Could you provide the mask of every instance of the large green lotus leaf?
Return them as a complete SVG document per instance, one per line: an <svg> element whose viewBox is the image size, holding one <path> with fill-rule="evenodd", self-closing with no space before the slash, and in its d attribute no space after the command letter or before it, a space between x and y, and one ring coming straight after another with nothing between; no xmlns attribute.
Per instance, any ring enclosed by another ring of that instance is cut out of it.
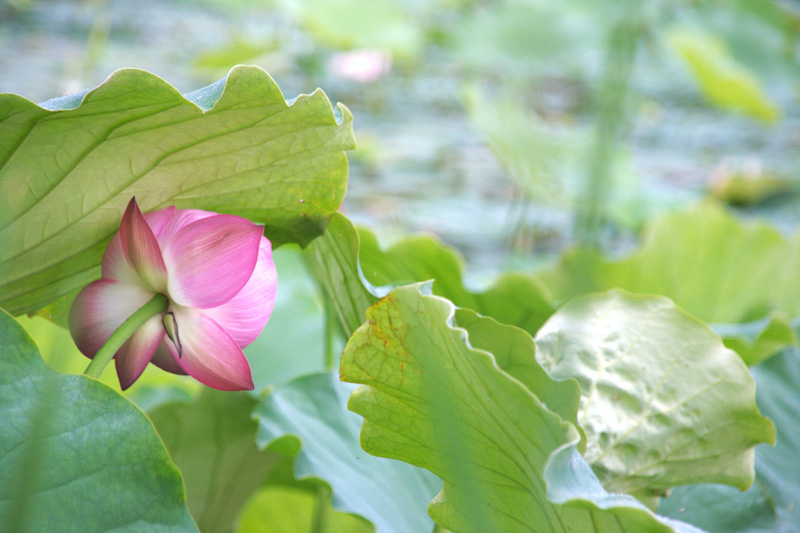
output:
<svg viewBox="0 0 800 533"><path fill-rule="evenodd" d="M358 516L339 512L332 508L329 501L323 495L292 487L268 486L258 492L247 504L242 513L237 533L371 533L376 530L369 522Z"/></svg>
<svg viewBox="0 0 800 533"><path fill-rule="evenodd" d="M362 447L371 454L405 461L432 471L444 480L443 488L429 506L429 513L441 527L457 532L476 531L659 531L692 530L680 523L666 523L630 496L607 494L575 449L580 437L575 427L548 409L527 386L499 368L490 353L470 347L467 330L451 325L456 308L444 298L420 294L420 284L397 288L367 311L367 321L351 338L341 359L342 380L363 384L352 394L348 407L365 418L360 437ZM555 451L569 454L567 460Z"/></svg>
<svg viewBox="0 0 800 533"><path fill-rule="evenodd" d="M584 296L567 302L542 328L536 338L538 360L554 378L576 378L581 386L581 404L578 420L587 433L588 445L585 457L608 490L632 493L641 491L662 492L674 486L703 482L727 483L744 490L753 483L754 446L763 442L775 443L775 432L772 423L760 415L755 402L755 384L749 371L736 353L724 347L720 338L701 322L682 311L666 298L634 295L616 290L607 293Z"/></svg>
<svg viewBox="0 0 800 533"><path fill-rule="evenodd" d="M405 464L369 456L360 448L358 439L360 418L346 410L345 403L353 387L340 382L334 374L325 373L305 376L277 389L262 401L253 413L259 424L257 442L259 446L275 450L279 444L281 453L286 453L285 439L287 434L297 436L303 446L293 451L296 455L294 476L301 479L311 477L323 480L333 489L332 504L336 510L356 513L372 521L378 531L429 531L434 527L425 511L426 503L433 497L441 482L429 473Z"/></svg>
<svg viewBox="0 0 800 533"><path fill-rule="evenodd" d="M531 391L536 391L537 396L547 408L573 424L581 434L581 452L585 451L585 435L577 420L580 398L580 386L576 380L555 381L548 375L535 358L536 346L532 337L524 331L514 327L503 325L489 317L483 317L471 310L460 308L455 311L453 324L467 331L470 347L491 353L498 367L522 383Z"/></svg>
<svg viewBox="0 0 800 533"><path fill-rule="evenodd" d="M742 112L765 121L773 121L780 117L780 112L765 91L760 79L731 55L725 42L719 37L697 27L676 26L666 29L667 42L679 58L685 61L707 99L714 104L722 108Z"/></svg>
<svg viewBox="0 0 800 533"><path fill-rule="evenodd" d="M800 353L794 350L786 351L751 369L757 385L757 400L762 411L774 421L778 433L775 447L763 445L756 448L756 481L753 487L743 494L730 487L707 485L677 488L670 496L662 501L660 512L720 533L773 531L792 532L800 521L800 468L797 458L800 454L800 435L797 430L800 425L800 367Z"/></svg>
<svg viewBox="0 0 800 533"><path fill-rule="evenodd" d="M341 204L347 183L347 161L343 151L354 147L351 113L340 104L338 111L342 116L337 123L328 98L320 91L298 97L290 106L267 73L256 67L236 67L222 81L185 96L161 79L149 73L135 69L118 70L96 89L37 105L17 95L0 95L0 304L14 315L32 311L98 278L103 251L110 237L117 231L125 204L135 195L143 212L174 205L180 208L198 208L243 216L265 225L265 233L276 246L286 242L306 243L322 232L328 218Z"/></svg>
<svg viewBox="0 0 800 533"><path fill-rule="evenodd" d="M554 311L547 289L536 277L515 273L504 273L485 292L474 292L466 289L463 278L463 260L455 251L434 237L425 235L407 237L386 250L381 249L374 234L365 229L356 230L343 215L337 214L332 217L325 234L314 241L306 252L316 276L337 311L345 331L350 334L363 323L365 310L391 287L434 279L433 293L451 300L457 305L492 317L505 324L516 325L533 335Z"/></svg>
<svg viewBox="0 0 800 533"><path fill-rule="evenodd" d="M193 404L169 404L159 407L149 415L175 463L182 472L186 489L186 504L201 531L230 531L239 513L249 499L261 486L264 480L273 468L287 458L277 453L259 450L255 445L256 423L249 417L256 403L247 393L224 392L206 388Z"/></svg>
<svg viewBox="0 0 800 533"><path fill-rule="evenodd" d="M792 240L788 241L772 227L764 223L742 224L717 204L705 203L692 210L665 216L649 227L640 250L625 259L617 261L608 260L593 252L575 250L564 255L556 269L540 276L556 298L563 299L579 294L621 288L632 292L660 294L668 297L685 310L710 324L742 324L762 319L772 311L781 311L785 315L773 315L774 321L784 323L770 326L771 332L761 339L758 334L744 336L729 328L725 328L734 340L731 346L747 346L744 355L756 362L797 341L785 317L800 315L800 278L796 274L800 269L800 233ZM752 345L747 337L756 341Z"/></svg>
<svg viewBox="0 0 800 533"><path fill-rule="evenodd" d="M4 530L17 532L36 531L197 531L185 505L181 477L147 417L131 403L104 385L88 377L56 374L42 361L37 348L20 324L0 310L0 480L0 523Z"/></svg>

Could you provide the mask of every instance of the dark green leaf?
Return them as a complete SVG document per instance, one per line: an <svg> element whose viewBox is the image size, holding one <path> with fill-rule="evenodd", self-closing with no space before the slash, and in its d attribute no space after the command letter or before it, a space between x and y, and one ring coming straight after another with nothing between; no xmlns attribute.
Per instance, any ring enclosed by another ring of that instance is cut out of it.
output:
<svg viewBox="0 0 800 533"><path fill-rule="evenodd" d="M104 385L88 377L56 374L42 361L36 347L24 330L12 317L0 310L0 480L0 522L5 530L14 532L67 531L93 532L108 531L196 531L184 504L184 493L180 475L146 416L127 400Z"/></svg>

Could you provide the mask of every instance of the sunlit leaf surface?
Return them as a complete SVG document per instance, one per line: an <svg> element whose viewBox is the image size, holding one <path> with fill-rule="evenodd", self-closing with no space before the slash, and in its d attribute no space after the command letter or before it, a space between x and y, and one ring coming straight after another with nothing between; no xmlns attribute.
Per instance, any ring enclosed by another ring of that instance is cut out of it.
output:
<svg viewBox="0 0 800 533"><path fill-rule="evenodd" d="M323 231L329 215L337 210L345 194L348 165L343 150L353 149L352 116L344 106L338 106L339 120L323 92L300 96L290 106L268 74L256 67L236 67L222 81L185 96L161 79L142 70L119 70L96 89L37 105L17 95L0 95L0 305L14 315L34 310L98 278L104 246L119 227L122 210L133 195L144 212L175 204L178 208L198 208L243 216L265 225L265 233L276 246L286 242L306 243Z"/></svg>
<svg viewBox="0 0 800 533"><path fill-rule="evenodd" d="M752 488L743 494L730 487L715 485L701 485L677 488L669 498L663 499L659 510L668 516L687 521L714 532L745 532L752 533L769 531L792 532L800 521L800 469L796 458L800 455L800 439L796 430L800 425L800 397L797 393L800 388L800 353L794 350L786 351L751 369L757 384L757 400L762 412L774 421L777 433L777 440L774 448L763 444L756 448L756 481Z"/></svg>
<svg viewBox="0 0 800 533"><path fill-rule="evenodd" d="M341 371L343 380L364 384L352 394L348 407L366 418L361 433L361 446L371 454L397 459L431 470L445 481L442 489L428 508L436 523L452 531L658 531L691 530L681 523L667 524L630 496L610 495L604 491L579 453L571 453L581 437L574 426L546 408L534 392L498 367L491 353L471 347L466 332L452 324L455 307L445 299L420 294L418 285L397 288L367 311L367 322L353 335L342 356Z"/></svg>
<svg viewBox="0 0 800 533"><path fill-rule="evenodd" d="M754 447L761 442L775 443L775 432L772 423L760 415L755 403L755 383L746 366L734 352L724 347L720 338L705 325L684 313L666 298L630 295L619 290L607 293L576 298L562 307L536 335L537 358L553 378L577 378L581 388L581 404L578 420L587 433L588 444L585 456L607 489L615 492L664 491L674 486L704 482L727 483L744 490L753 482Z"/></svg>
<svg viewBox="0 0 800 533"><path fill-rule="evenodd" d="M766 121L772 121L780 117L780 111L769 98L758 78L730 54L724 41L717 36L699 28L675 26L667 31L667 41L680 58L686 62L708 100L722 108L743 112Z"/></svg>
<svg viewBox="0 0 800 533"><path fill-rule="evenodd" d="M307 491L290 487L269 486L258 492L248 503L242 513L237 533L309 533L313 531L321 533L371 533L376 530L370 523L357 516L339 512L333 509L328 501L320 501L321 496Z"/></svg>

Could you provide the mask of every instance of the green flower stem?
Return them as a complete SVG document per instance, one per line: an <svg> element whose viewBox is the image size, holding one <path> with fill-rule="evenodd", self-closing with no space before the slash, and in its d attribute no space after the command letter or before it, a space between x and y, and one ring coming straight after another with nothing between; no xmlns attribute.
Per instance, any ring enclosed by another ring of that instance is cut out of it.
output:
<svg viewBox="0 0 800 533"><path fill-rule="evenodd" d="M98 379L105 367L113 358L115 354L126 341L150 318L166 311L170 300L163 294L156 294L153 298L135 312L118 327L111 336L95 355L84 372L85 375Z"/></svg>

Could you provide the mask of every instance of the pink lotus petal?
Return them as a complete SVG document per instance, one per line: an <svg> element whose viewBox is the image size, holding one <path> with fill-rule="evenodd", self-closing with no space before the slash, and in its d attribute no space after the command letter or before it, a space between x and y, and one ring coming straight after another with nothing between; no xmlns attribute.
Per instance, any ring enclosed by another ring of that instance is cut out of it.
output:
<svg viewBox="0 0 800 533"><path fill-rule="evenodd" d="M131 284L140 284L139 279L125 257L121 243L120 232L117 232L110 242L104 254L102 265L102 279L111 279ZM165 226L172 216L177 211L173 205L166 208L144 214L145 220L158 240Z"/></svg>
<svg viewBox="0 0 800 533"><path fill-rule="evenodd" d="M160 314L152 317L133 334L118 351L115 356L115 365L122 390L126 390L139 378L164 338L164 329L162 323L162 317Z"/></svg>
<svg viewBox="0 0 800 533"><path fill-rule="evenodd" d="M120 231L121 244L125 257L129 264L145 287L155 292L165 292L167 284L167 271L157 239L138 207L134 198L132 198L123 216Z"/></svg>
<svg viewBox="0 0 800 533"><path fill-rule="evenodd" d="M362 83L370 83L376 81L389 72L392 64L391 56L387 53L379 50L362 49L338 53L333 56L328 63L328 68L336 75L348 79Z"/></svg>
<svg viewBox="0 0 800 533"><path fill-rule="evenodd" d="M161 233L156 235L162 250L164 250L166 243L173 239L176 233L193 222L218 215L217 213L207 211L192 209L181 209L176 211L174 215L169 220L162 229Z"/></svg>
<svg viewBox="0 0 800 533"><path fill-rule="evenodd" d="M118 327L132 314L151 299L153 294L140 286L121 283L111 280L98 280L85 287L77 296L70 310L69 321L71 335L80 351L88 357L92 358Z"/></svg>
<svg viewBox="0 0 800 533"><path fill-rule="evenodd" d="M166 344L175 361L191 376L206 385L219 390L253 390L254 386L249 364L241 349L233 338L229 335L211 318L197 310L180 306L173 306L172 310L175 316L181 348L180 354L173 342L166 341Z"/></svg>
<svg viewBox="0 0 800 533"><path fill-rule="evenodd" d="M167 343L171 342L165 336L157 349L151 360L152 363L163 370L174 374L183 375L188 375L178 364L167 347Z"/></svg>
<svg viewBox="0 0 800 533"><path fill-rule="evenodd" d="M163 256L169 273L168 291L171 300L181 305L202 309L216 307L232 299L245 285L250 278L256 265L263 228L245 219L230 215L217 215L192 222L178 231L165 245Z"/></svg>
<svg viewBox="0 0 800 533"><path fill-rule="evenodd" d="M256 339L265 326L273 309L277 288L277 275L273 261L271 244L266 237L261 237L261 241L257 264L250 279L241 291L232 299L220 306L204 310L203 313L213 318L243 349Z"/></svg>

